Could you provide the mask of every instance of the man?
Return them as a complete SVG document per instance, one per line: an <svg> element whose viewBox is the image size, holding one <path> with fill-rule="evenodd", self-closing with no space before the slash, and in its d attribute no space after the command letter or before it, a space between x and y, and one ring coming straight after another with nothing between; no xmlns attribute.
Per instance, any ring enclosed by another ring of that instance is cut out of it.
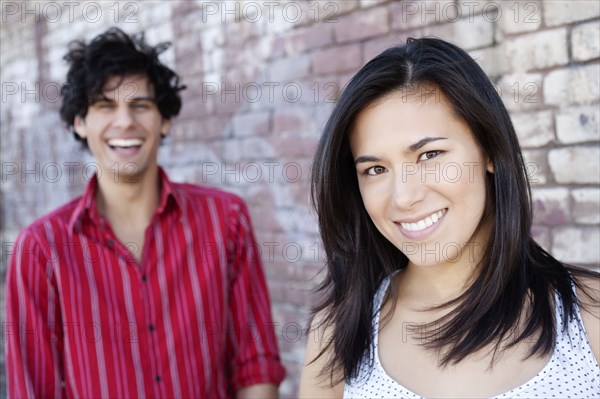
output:
<svg viewBox="0 0 600 399"><path fill-rule="evenodd" d="M239 197L218 190L171 182L156 162L161 137L166 135L181 105L178 92L183 89L176 74L157 59L166 46L149 47L141 36L129 36L114 27L88 43L75 42L65 58L71 65L62 94L61 117L92 152L99 169L82 196L34 222L20 233L7 273L7 333L6 360L9 396L14 397L175 397L214 398L277 397L277 386L285 375L279 357L265 281L246 206Z"/></svg>

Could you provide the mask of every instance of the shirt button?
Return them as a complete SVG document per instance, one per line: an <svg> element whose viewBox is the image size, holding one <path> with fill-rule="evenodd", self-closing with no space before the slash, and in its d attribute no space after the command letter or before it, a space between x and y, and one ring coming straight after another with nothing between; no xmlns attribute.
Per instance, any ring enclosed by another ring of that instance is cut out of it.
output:
<svg viewBox="0 0 600 399"><path fill-rule="evenodd" d="M156 375L155 380L156 382L160 382L161 381L161 377L160 375Z"/></svg>
<svg viewBox="0 0 600 399"><path fill-rule="evenodd" d="M142 281L145 282L147 281L147 277L145 274L141 276Z"/></svg>
<svg viewBox="0 0 600 399"><path fill-rule="evenodd" d="M107 244L109 247L113 247L114 245L114 241L111 239L110 238L107 242Z"/></svg>
<svg viewBox="0 0 600 399"><path fill-rule="evenodd" d="M153 332L155 329L154 325L152 324L150 324L149 327L150 332Z"/></svg>

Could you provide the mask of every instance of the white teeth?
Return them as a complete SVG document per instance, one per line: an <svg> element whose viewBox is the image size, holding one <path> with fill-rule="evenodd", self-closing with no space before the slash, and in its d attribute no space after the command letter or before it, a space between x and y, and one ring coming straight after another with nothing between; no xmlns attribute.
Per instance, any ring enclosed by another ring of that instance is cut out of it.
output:
<svg viewBox="0 0 600 399"><path fill-rule="evenodd" d="M108 139L108 144L113 147L129 147L140 146L143 144L143 140L139 139L110 139L109 141Z"/></svg>
<svg viewBox="0 0 600 399"><path fill-rule="evenodd" d="M400 223L405 230L413 232L417 232L425 229L429 227L438 222L439 219L443 216L446 211L446 209L437 212L417 222L413 223Z"/></svg>

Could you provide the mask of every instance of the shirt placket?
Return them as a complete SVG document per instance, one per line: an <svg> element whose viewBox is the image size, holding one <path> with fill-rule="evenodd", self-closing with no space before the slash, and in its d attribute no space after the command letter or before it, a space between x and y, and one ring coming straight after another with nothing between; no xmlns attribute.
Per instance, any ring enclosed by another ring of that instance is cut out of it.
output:
<svg viewBox="0 0 600 399"><path fill-rule="evenodd" d="M158 310L160 306L160 298L153 298L152 280L153 266L157 262L156 251L152 251L154 238L153 227L155 223L159 223L157 214L152 220L145 233L144 245L142 252L141 260L138 262L126 246L120 242L106 219L100 215L101 229L104 233L104 240L107 247L112 251L114 255L122 259L127 265L128 273L136 283L133 287L139 297L141 308L136 307L137 331L138 339L140 344L142 367L150 365L152 376L144 378L145 383L151 383L152 387L146 386L146 394L156 397L163 397L167 395L164 384L164 374L159 368L162 363L160 357L161 352L159 334L160 326L156 323L161 319Z"/></svg>
<svg viewBox="0 0 600 399"><path fill-rule="evenodd" d="M159 297L157 298L153 295L152 284L156 283L155 268L157 261L157 256L154 243L154 225L159 222L158 215L154 215L152 221L145 232L144 243L144 247L142 251L141 261L138 268L141 287L140 293L144 308L146 324L140 329L147 335L148 351L152 372L152 378L154 385L154 391L163 397L166 395L163 370L159 368L164 362L161 361L161 341L159 334L163 329L160 322L161 316L159 311L161 302Z"/></svg>

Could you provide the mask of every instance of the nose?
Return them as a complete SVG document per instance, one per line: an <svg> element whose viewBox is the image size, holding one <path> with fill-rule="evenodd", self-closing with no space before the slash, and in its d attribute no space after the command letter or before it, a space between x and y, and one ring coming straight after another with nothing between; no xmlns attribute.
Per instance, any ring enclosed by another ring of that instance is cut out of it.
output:
<svg viewBox="0 0 600 399"><path fill-rule="evenodd" d="M421 173L419 173L419 168L413 164L407 164L394 173L394 178L391 180L393 185L391 192L392 192L394 205L400 209L409 210L425 198L426 192L425 182L421 178Z"/></svg>
<svg viewBox="0 0 600 399"><path fill-rule="evenodd" d="M113 122L113 126L124 130L128 129L132 125L134 121L130 108L126 103L120 103L115 112Z"/></svg>

